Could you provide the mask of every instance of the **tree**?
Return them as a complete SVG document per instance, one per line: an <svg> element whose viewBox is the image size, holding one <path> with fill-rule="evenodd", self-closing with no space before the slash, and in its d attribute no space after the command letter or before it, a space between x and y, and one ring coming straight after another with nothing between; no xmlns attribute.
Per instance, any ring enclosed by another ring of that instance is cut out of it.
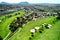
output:
<svg viewBox="0 0 60 40"><path fill-rule="evenodd" d="M3 39L0 35L0 40L4 40Z"/></svg>
<svg viewBox="0 0 60 40"><path fill-rule="evenodd" d="M58 18L60 21L60 13L58 12L57 20Z"/></svg>

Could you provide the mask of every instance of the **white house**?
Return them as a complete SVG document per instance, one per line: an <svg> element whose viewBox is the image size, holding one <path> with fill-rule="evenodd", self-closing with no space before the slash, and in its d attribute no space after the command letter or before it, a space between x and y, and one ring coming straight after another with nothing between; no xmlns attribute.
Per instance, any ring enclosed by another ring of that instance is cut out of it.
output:
<svg viewBox="0 0 60 40"><path fill-rule="evenodd" d="M51 28L52 25L50 24L49 23L47 27L50 28Z"/></svg>
<svg viewBox="0 0 60 40"><path fill-rule="evenodd" d="M41 28L37 26L36 25L35 29L38 30Z"/></svg>
<svg viewBox="0 0 60 40"><path fill-rule="evenodd" d="M35 29L31 29L30 31L31 33L35 33Z"/></svg>

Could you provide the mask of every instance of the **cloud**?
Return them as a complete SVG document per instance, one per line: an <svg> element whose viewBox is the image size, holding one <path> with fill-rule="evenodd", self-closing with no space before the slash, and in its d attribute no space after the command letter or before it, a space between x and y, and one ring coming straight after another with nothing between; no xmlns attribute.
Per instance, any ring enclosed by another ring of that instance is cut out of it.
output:
<svg viewBox="0 0 60 40"><path fill-rule="evenodd" d="M0 2L4 1L3 2L15 3L22 2L22 1L26 1L30 3L60 3L60 0L0 0Z"/></svg>

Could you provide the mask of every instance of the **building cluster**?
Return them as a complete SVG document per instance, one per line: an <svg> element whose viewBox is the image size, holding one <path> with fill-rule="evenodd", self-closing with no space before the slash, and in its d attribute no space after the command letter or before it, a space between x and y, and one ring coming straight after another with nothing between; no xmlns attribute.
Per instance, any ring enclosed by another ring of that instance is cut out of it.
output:
<svg viewBox="0 0 60 40"><path fill-rule="evenodd" d="M31 36L30 35L29 39L30 40L34 37L36 32L42 33L46 27L47 30L48 29L49 29L53 26L50 24L45 23L41 25L43 26L42 27L40 26L41 27L37 26L30 30Z"/></svg>
<svg viewBox="0 0 60 40"><path fill-rule="evenodd" d="M29 14L24 14L24 15L20 17L16 17L16 18L9 26L9 28L13 33L18 27L22 27L20 28L24 27L22 25L27 23L28 22L32 20L36 21L37 17L38 18L42 16L37 13L31 13Z"/></svg>

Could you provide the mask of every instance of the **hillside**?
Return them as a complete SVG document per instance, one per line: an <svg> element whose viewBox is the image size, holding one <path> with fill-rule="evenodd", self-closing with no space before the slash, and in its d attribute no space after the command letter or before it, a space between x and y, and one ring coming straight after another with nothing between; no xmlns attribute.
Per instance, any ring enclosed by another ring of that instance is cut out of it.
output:
<svg viewBox="0 0 60 40"><path fill-rule="evenodd" d="M21 12L19 13L21 14L18 14L19 12L14 12L13 14L10 14L6 16L8 17L5 16L0 17L0 21L1 19L2 21L0 24L0 36L3 38L5 38L10 31L8 25L9 27L10 23L12 23L15 19L17 16L21 16L26 12ZM9 17L7 16L11 15L13 16ZM15 15L17 13L18 15Z"/></svg>
<svg viewBox="0 0 60 40"><path fill-rule="evenodd" d="M48 23L52 25L53 26L49 29L44 29L43 33L36 32L34 37L32 37L32 40L59 40L60 38L58 37L60 37L59 35L60 31L59 30L60 26L59 28L60 24L59 26L60 22L59 20L55 20L55 17L50 17L41 19L39 18L35 21L31 21L26 24L23 29L20 30L19 28L19 31L15 32L17 33L11 37L10 40L29 40L30 35L31 37L30 29L35 28L33 27L37 26L41 27L43 23ZM55 21L55 23L52 22ZM47 21L47 19L48 19L48 20ZM56 21L57 21L57 22L56 23Z"/></svg>
<svg viewBox="0 0 60 40"><path fill-rule="evenodd" d="M12 14L7 15L3 16L0 17L0 21L1 19L2 21L0 24L0 37L2 37L4 39L9 40L7 39L11 40L60 40L59 36L60 38L60 30L59 32L60 28L59 25L60 27L59 23L60 25L60 20L57 20L55 16L49 16L45 18L46 17L42 18L39 18L41 17L37 18L37 20L36 21L32 20L28 22L26 23L28 24L23 25L23 28L18 28L14 33L10 31L8 25L9 27L10 23L12 23L15 19L16 17L21 16L26 13L22 11L20 12L15 12ZM43 23L44 24L45 23L53 25L52 26L52 27L48 29L44 28L45 29L41 32L43 33L39 33L39 31L35 32L33 37L31 37L31 35L30 30L37 26L39 26L41 29ZM10 15L10 16L9 17L9 15ZM11 17L11 15L12 15L12 16ZM9 36L9 34L10 34L10 35ZM30 38L31 39L29 39L29 38Z"/></svg>
<svg viewBox="0 0 60 40"><path fill-rule="evenodd" d="M2 7L0 7L0 16L1 14L0 19L0 40L60 40L60 26L59 28L60 24L59 26L60 22L60 11L59 13L60 7L58 6L54 6L52 3L51 7L49 4L46 4L45 7L43 3L43 5L39 4L40 5L34 4L30 4L27 2L20 2L20 4L2 4L4 5L0 4ZM33 30L33 31L30 30L34 29ZM1 2L4 3L6 2ZM21 5L22 4L24 5Z"/></svg>

